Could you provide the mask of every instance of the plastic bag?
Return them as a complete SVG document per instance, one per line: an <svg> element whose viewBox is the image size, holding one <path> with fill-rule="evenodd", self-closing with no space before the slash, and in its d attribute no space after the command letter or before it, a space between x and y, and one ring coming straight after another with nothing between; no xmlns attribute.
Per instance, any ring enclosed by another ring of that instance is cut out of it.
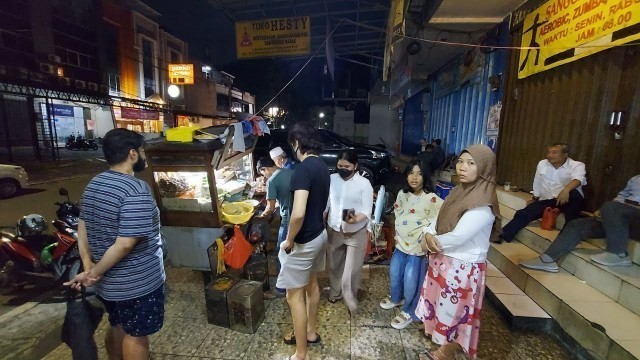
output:
<svg viewBox="0 0 640 360"><path fill-rule="evenodd" d="M249 237L248 241L252 244L256 244L257 243L262 239L263 235L263 228L262 224L252 224L251 228L249 232Z"/></svg>
<svg viewBox="0 0 640 360"><path fill-rule="evenodd" d="M240 226L234 226L234 233L231 239L224 246L225 250L223 256L225 264L234 269L241 269L245 264L253 251L252 245L246 240L239 227Z"/></svg>
<svg viewBox="0 0 640 360"><path fill-rule="evenodd" d="M547 207L544 210L540 227L544 230L553 230L555 227L557 218L561 211L557 208Z"/></svg>
<svg viewBox="0 0 640 360"><path fill-rule="evenodd" d="M98 355L97 346L94 340L94 334L104 314L104 310L90 303L86 298L84 289L80 300L76 300L74 295L67 302L67 309L62 328L61 340L72 349L72 360L98 360Z"/></svg>

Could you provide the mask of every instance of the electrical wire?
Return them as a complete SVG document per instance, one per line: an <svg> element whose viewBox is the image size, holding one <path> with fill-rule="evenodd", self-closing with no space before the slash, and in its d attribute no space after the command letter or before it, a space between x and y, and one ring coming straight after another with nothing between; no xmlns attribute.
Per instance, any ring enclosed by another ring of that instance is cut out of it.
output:
<svg viewBox="0 0 640 360"><path fill-rule="evenodd" d="M255 114L259 114L268 106L288 87L299 75L306 67L315 57L319 50L324 47L329 37L331 37L341 24L342 22L341 20L334 28L325 38L323 42L314 52L301 68L299 70L284 86L276 95L263 106L260 110L255 112Z"/></svg>
<svg viewBox="0 0 640 360"><path fill-rule="evenodd" d="M638 43L631 43L612 45L591 45L569 46L541 46L537 47L525 46L499 46L485 45L437 40L426 39L405 35L393 35L399 37L439 45L456 46L474 48L496 49L515 50L533 50L552 49L565 50L577 48L610 48L615 47L638 46ZM381 28L344 18L339 18L341 21L366 28L372 30L387 33L386 29Z"/></svg>

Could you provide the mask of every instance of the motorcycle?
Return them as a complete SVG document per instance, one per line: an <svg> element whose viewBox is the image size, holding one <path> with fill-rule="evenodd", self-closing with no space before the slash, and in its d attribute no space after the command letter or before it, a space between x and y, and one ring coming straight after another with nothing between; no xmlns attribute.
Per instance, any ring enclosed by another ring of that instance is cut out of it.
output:
<svg viewBox="0 0 640 360"><path fill-rule="evenodd" d="M98 150L98 145L95 140L91 139L85 139L81 136L76 137L71 134L67 139L65 146L66 149L71 150L76 150L74 149L83 150Z"/></svg>
<svg viewBox="0 0 640 360"><path fill-rule="evenodd" d="M51 234L46 234L47 224L44 218L37 214L31 214L23 217L18 221L14 232L0 230L0 289L5 291L14 289L25 283L26 278L30 276L40 276L48 273L52 274L54 281L67 281L74 278L79 273L83 271L77 245L77 231L79 212L79 208L77 204L71 202L66 189L60 187L59 194L67 197L67 201L54 203L59 206L56 212L58 219L51 221L56 230Z"/></svg>

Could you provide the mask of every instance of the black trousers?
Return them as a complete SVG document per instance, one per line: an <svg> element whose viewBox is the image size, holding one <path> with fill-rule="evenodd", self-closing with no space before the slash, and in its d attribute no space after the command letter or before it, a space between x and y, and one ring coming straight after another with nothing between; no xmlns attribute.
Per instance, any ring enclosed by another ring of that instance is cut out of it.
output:
<svg viewBox="0 0 640 360"><path fill-rule="evenodd" d="M530 222L541 218L546 207L558 208L565 216L565 224L579 217L580 212L583 208L584 204L584 199L578 190L571 190L568 203L558 206L556 204L556 199L543 200L534 202L528 205L523 209L517 211L513 219L507 225L503 227L503 231L502 238L506 241L511 242L522 228L526 227Z"/></svg>

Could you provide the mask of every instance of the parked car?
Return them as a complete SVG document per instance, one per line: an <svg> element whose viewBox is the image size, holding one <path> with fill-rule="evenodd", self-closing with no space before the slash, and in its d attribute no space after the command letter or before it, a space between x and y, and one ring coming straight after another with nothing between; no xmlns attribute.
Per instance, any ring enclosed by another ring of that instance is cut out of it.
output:
<svg viewBox="0 0 640 360"><path fill-rule="evenodd" d="M355 150L358 156L359 162L359 173L366 178L370 180L372 184L376 184L388 174L391 170L390 154L387 150L381 147L355 143L339 135L332 131L324 129L320 129L320 135L324 148L319 157L324 160L332 173L336 171L337 160L337 156L339 152L345 149L351 148ZM254 163L261 157L269 155L269 150L278 146L282 148L292 160L297 161L290 146L287 142L288 130L274 129L271 133L259 138L254 151Z"/></svg>
<svg viewBox="0 0 640 360"><path fill-rule="evenodd" d="M23 188L28 187L28 178L26 170L20 166L0 164L0 199L6 199L14 196Z"/></svg>

